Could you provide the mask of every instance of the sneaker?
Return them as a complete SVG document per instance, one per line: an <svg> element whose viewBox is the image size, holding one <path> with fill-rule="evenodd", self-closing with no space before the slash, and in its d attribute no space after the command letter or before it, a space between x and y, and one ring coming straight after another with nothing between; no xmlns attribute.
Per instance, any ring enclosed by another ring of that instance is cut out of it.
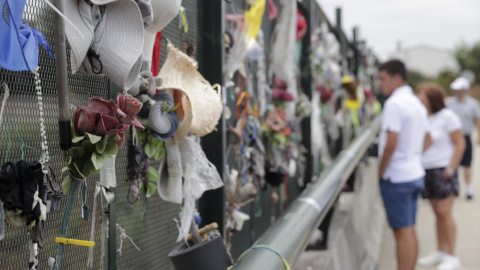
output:
<svg viewBox="0 0 480 270"><path fill-rule="evenodd" d="M435 251L429 254L429 255L419 259L418 264L422 266L428 266L426 267L433 266L434 266L442 262L444 257L445 257L445 253L439 251Z"/></svg>
<svg viewBox="0 0 480 270"><path fill-rule="evenodd" d="M473 199L473 195L471 194L467 194L466 196L467 200L472 200Z"/></svg>
<svg viewBox="0 0 480 270"><path fill-rule="evenodd" d="M437 270L455 270L460 268L461 266L460 259L457 257L449 255L445 255L440 265L438 265Z"/></svg>

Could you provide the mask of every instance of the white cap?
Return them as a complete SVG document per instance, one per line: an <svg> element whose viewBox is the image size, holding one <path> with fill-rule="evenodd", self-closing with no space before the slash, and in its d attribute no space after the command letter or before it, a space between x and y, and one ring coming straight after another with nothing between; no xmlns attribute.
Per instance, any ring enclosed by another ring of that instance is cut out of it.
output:
<svg viewBox="0 0 480 270"><path fill-rule="evenodd" d="M468 79L461 77L460 77L456 79L450 84L450 88L455 91L463 90L467 90L467 92L470 88L470 83Z"/></svg>

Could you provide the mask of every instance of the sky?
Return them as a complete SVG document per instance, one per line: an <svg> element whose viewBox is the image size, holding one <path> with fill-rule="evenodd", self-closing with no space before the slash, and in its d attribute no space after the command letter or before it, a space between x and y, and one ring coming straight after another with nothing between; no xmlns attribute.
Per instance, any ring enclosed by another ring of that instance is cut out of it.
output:
<svg viewBox="0 0 480 270"><path fill-rule="evenodd" d="M397 42L400 41L402 48L412 47L418 45L426 45L451 50L463 42L470 44L480 40L480 0L316 0L320 5L333 25L335 25L335 10L337 6L342 8L343 29L351 39L354 26L358 26L360 30L360 39L365 39L368 45L383 62L396 50Z"/></svg>

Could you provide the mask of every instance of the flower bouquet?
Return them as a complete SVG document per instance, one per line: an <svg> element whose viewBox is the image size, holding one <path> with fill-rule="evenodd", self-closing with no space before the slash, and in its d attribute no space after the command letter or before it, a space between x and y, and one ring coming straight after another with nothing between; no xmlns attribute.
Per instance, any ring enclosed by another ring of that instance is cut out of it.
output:
<svg viewBox="0 0 480 270"><path fill-rule="evenodd" d="M99 97L95 97L91 98L87 106L77 107L72 119L72 141L75 145L68 150L66 159L67 166L63 168L62 173L68 172L68 173L62 184L63 193L68 194L72 181L81 181L89 176L93 173L99 173L105 162L105 158L113 159L125 142L125 133L132 124L136 129L144 130L143 126L136 118L137 113L141 110L143 104L137 99L129 95L120 94L117 98L118 104L111 100L105 100Z"/></svg>

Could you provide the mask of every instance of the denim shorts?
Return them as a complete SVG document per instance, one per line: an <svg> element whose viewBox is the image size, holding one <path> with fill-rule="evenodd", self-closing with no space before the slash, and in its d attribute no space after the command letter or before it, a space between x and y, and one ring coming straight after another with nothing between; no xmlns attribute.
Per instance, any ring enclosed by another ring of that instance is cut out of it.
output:
<svg viewBox="0 0 480 270"><path fill-rule="evenodd" d="M424 179L422 178L404 183L393 183L389 180L380 180L380 188L383 201L390 227L394 229L414 226L416 222L416 216L418 205L417 201L424 187Z"/></svg>

